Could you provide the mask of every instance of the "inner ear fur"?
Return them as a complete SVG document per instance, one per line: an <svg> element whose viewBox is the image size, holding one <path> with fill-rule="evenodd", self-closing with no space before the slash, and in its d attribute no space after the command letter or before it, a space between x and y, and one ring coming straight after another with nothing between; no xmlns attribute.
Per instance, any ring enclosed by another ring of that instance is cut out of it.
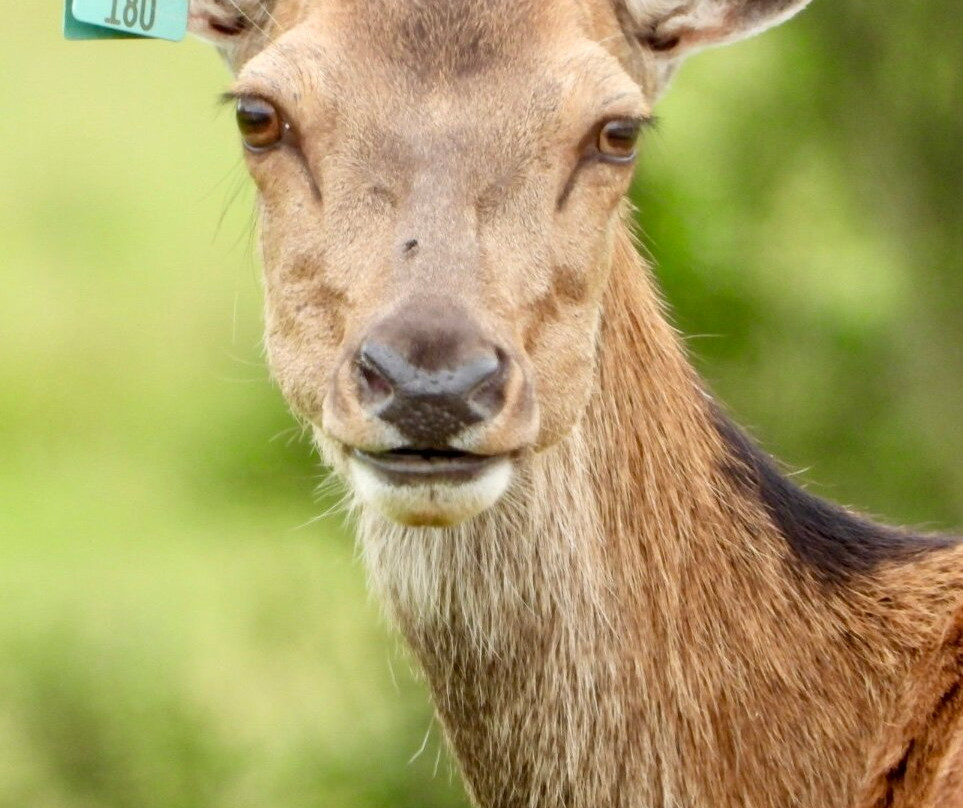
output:
<svg viewBox="0 0 963 808"><path fill-rule="evenodd" d="M675 60L701 49L731 42L753 35L788 19L807 5L811 0L621 0L631 29L628 33L661 58Z"/></svg>

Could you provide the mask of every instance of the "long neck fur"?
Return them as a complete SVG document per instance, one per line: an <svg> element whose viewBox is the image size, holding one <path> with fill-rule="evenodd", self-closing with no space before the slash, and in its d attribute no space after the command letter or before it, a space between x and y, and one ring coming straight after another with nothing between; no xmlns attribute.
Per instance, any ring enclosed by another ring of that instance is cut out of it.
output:
<svg viewBox="0 0 963 808"><path fill-rule="evenodd" d="M360 541L373 584L419 660L473 798L484 808L752 808L849 806L871 746L915 657L934 639L955 595L950 575L961 564L958 550L940 551L830 579L813 570L787 540L762 500L737 472L716 413L665 317L651 280L624 230L616 241L600 332L598 385L583 419L560 445L531 457L503 503L466 524L447 530L401 528L365 511L360 518Z"/></svg>

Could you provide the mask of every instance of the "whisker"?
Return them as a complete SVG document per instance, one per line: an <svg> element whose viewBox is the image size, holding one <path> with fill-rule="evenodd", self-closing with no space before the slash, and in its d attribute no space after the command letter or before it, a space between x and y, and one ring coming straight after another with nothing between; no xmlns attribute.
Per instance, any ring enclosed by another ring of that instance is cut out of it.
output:
<svg viewBox="0 0 963 808"><path fill-rule="evenodd" d="M421 746L409 760L408 763L410 765L422 755L426 749L433 723L433 719L429 724L427 729Z"/></svg>
<svg viewBox="0 0 963 808"><path fill-rule="evenodd" d="M350 496L347 493L342 499L336 502L330 507L312 518L301 524L291 528L291 532L299 531L307 528L317 523L325 520L331 516L339 512L346 512L345 505Z"/></svg>
<svg viewBox="0 0 963 808"><path fill-rule="evenodd" d="M267 370L263 362L249 360L235 354L230 351L225 350L222 354L236 364L251 368L264 372L262 379L269 382L270 378L266 371Z"/></svg>
<svg viewBox="0 0 963 808"><path fill-rule="evenodd" d="M268 443L272 443L282 438L288 438L292 437L296 438L299 431L298 427L294 426L279 431L275 435L268 439Z"/></svg>
<svg viewBox="0 0 963 808"><path fill-rule="evenodd" d="M275 26L276 27L280 27L278 22L271 12L266 3L259 3L260 9Z"/></svg>
<svg viewBox="0 0 963 808"><path fill-rule="evenodd" d="M256 20L237 4L236 0L227 0L241 15L245 19L253 25L263 36L267 36L267 32L260 26ZM263 3L260 10L264 11Z"/></svg>
<svg viewBox="0 0 963 808"><path fill-rule="evenodd" d="M393 687L397 695L401 696L401 690L396 677L390 651L389 651L386 658L390 677Z"/></svg>
<svg viewBox="0 0 963 808"><path fill-rule="evenodd" d="M223 225L228 214L235 203L247 187L247 175L243 168L243 164L240 160L228 173L222 183L233 175L232 185L229 187L224 206L218 220L214 235L215 239L220 233Z"/></svg>

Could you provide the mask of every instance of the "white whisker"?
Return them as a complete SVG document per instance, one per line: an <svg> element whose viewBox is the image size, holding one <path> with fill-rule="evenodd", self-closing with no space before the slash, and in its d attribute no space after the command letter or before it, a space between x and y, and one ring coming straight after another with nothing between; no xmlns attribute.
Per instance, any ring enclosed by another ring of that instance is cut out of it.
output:
<svg viewBox="0 0 963 808"><path fill-rule="evenodd" d="M408 761L409 766L423 754L427 746L433 722L432 720L428 726L421 746Z"/></svg>
<svg viewBox="0 0 963 808"><path fill-rule="evenodd" d="M260 26L256 20L250 15L234 0L227 0L242 16L245 19L253 25L262 35L267 36L267 32ZM261 6L261 11L265 10L262 3Z"/></svg>

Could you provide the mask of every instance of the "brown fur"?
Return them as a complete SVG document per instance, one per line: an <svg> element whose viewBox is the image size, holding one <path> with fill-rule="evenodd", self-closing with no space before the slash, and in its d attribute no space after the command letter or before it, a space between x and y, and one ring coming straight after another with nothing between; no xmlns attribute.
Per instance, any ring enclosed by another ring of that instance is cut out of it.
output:
<svg viewBox="0 0 963 808"><path fill-rule="evenodd" d="M958 808L963 805L963 609L960 609L935 647L923 655L909 678L912 683L899 701L894 722L886 727L871 760L866 784L857 805L861 808Z"/></svg>
<svg viewBox="0 0 963 808"><path fill-rule="evenodd" d="M802 494L782 479L721 416L691 368L632 242L623 201L631 170L580 156L600 117L646 115L681 55L764 28L805 4L804 0L624 0L281 0L269 5L239 0L259 25L233 39L214 36L240 73L235 92L270 98L292 121L297 144L247 158L260 191L267 300L267 342L273 371L292 407L311 426L324 457L358 492L359 539L373 586L416 653L475 803L486 808L746 808L953 805L960 792L960 617L963 544L880 528ZM400 445L398 436L365 409L358 396L351 360L367 333L423 310L424 299L470 314L512 357L504 410L461 438L464 451L510 457L512 484L494 505L455 512L438 489L411 505L447 528L405 527L362 496L350 449L386 450ZM199 33L229 3L195 0Z"/></svg>

